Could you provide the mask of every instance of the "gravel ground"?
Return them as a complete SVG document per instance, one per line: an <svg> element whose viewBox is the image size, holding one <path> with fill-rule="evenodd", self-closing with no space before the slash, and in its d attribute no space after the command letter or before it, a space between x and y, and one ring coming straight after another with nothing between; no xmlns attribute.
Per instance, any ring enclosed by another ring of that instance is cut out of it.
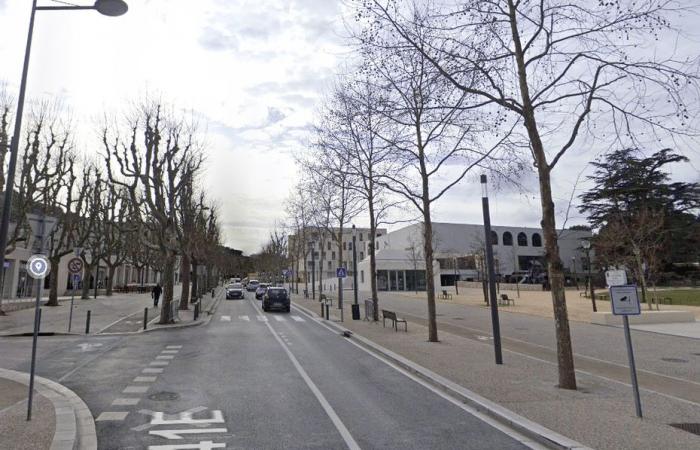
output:
<svg viewBox="0 0 700 450"><path fill-rule="evenodd" d="M35 391L33 398L32 420L29 427L26 420L27 406L26 400L27 390L25 385L1 378L0 379L0 449L27 450L36 450L49 449L54 435L55 427L55 415L52 403L47 399Z"/></svg>

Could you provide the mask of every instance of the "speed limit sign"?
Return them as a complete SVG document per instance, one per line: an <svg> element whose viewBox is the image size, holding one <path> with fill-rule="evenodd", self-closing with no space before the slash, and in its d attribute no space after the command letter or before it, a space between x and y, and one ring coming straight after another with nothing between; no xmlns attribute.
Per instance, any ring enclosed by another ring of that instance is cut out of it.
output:
<svg viewBox="0 0 700 450"><path fill-rule="evenodd" d="M83 267L83 263L81 259L79 258L72 258L68 263L68 269L70 273L74 274L79 273L82 271Z"/></svg>

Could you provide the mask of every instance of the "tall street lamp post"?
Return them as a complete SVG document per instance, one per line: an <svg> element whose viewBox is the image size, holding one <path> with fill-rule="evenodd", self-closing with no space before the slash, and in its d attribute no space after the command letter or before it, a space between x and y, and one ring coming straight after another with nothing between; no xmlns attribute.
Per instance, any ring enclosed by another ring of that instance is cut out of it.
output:
<svg viewBox="0 0 700 450"><path fill-rule="evenodd" d="M454 267L454 272L455 282L454 280L455 286L455 295L459 295L458 288L458 283L459 277L457 265L458 261L458 257L454 257L453 259Z"/></svg>
<svg viewBox="0 0 700 450"><path fill-rule="evenodd" d="M353 266L353 281L354 303L355 305L359 305L358 300L358 285L357 268L357 264L356 237L356 228L354 224L352 226L352 244Z"/></svg>
<svg viewBox="0 0 700 450"><path fill-rule="evenodd" d="M486 248L485 248L488 277L488 283L492 324L495 355L496 364L502 364L502 358L500 330L496 294L494 263L493 250L492 245L490 217L486 175L481 175L480 179L482 190L482 207L483 211Z"/></svg>
<svg viewBox="0 0 700 450"><path fill-rule="evenodd" d="M572 271L573 279L577 289L578 291L579 287L576 272L576 257L574 256L572 256Z"/></svg>
<svg viewBox="0 0 700 450"><path fill-rule="evenodd" d="M593 310L593 312L597 312L593 282L591 266L592 266L591 262L590 253L591 244L589 240L583 240L581 243L582 247L585 249L587 257L588 273L588 284L590 292Z"/></svg>
<svg viewBox="0 0 700 450"><path fill-rule="evenodd" d="M309 247L311 254L311 272L312 278L311 282L312 292L312 299L316 300L315 299L315 259L314 242L312 241L310 242L309 243ZM308 272L307 275L308 277Z"/></svg>
<svg viewBox="0 0 700 450"><path fill-rule="evenodd" d="M13 134L10 146L10 156L7 173L6 185L4 193L2 216L0 222L0 267L4 267L5 255L5 250L7 243L15 175L25 99L28 72L36 11L95 10L106 16L120 16L127 12L129 6L122 0L96 0L93 6L77 6L73 5L55 6L37 6L37 0L33 0L29 25L19 92L18 102Z"/></svg>

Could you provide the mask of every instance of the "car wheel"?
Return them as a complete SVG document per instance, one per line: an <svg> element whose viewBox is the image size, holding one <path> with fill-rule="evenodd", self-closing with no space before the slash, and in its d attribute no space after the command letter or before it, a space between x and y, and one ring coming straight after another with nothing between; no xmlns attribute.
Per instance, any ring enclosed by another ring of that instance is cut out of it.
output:
<svg viewBox="0 0 700 450"><path fill-rule="evenodd" d="M288 313L290 313L291 309L291 307L289 306L284 310Z"/></svg>

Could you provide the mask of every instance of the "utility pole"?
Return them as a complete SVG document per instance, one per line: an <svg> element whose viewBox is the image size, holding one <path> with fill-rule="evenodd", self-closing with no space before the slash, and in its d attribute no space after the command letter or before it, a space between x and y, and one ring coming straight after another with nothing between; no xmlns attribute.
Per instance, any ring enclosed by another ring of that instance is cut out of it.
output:
<svg viewBox="0 0 700 450"><path fill-rule="evenodd" d="M496 293L493 251L492 245L490 217L486 175L481 175L480 179L482 188L482 205L484 221L485 241L486 243L485 248L488 277L488 283L492 324L495 355L496 364L502 364L502 357L500 331Z"/></svg>

